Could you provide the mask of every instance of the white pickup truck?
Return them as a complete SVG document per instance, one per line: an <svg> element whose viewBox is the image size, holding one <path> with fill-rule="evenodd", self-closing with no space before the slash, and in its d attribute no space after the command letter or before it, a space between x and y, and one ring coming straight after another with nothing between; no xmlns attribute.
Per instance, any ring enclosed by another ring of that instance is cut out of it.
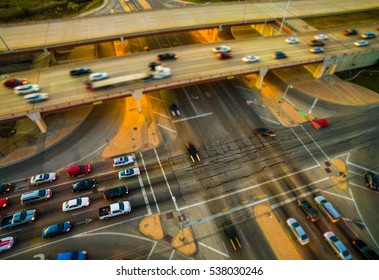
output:
<svg viewBox="0 0 379 280"><path fill-rule="evenodd" d="M99 219L101 220L106 219L120 215L128 213L131 211L131 205L129 201L124 201L122 202L114 203L104 207L99 208Z"/></svg>

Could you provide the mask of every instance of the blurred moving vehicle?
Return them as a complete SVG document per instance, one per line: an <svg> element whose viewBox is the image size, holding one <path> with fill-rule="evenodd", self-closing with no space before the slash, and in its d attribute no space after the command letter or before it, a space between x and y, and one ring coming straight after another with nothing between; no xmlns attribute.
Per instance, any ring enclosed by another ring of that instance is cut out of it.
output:
<svg viewBox="0 0 379 280"><path fill-rule="evenodd" d="M78 192L95 188L97 185L97 183L95 179L88 179L84 180L77 182L72 185L72 187L71 191L74 192Z"/></svg>
<svg viewBox="0 0 379 280"><path fill-rule="evenodd" d="M212 48L212 52L217 53L221 53L230 52L231 50L231 48L230 47L225 45L223 45L216 47Z"/></svg>
<svg viewBox="0 0 379 280"><path fill-rule="evenodd" d="M344 245L334 233L330 231L323 233L324 238L328 244L337 255L340 259L347 260L353 259L349 252Z"/></svg>
<svg viewBox="0 0 379 280"><path fill-rule="evenodd" d="M129 168L131 169L122 170L124 171L119 171L118 174L119 179L125 179L131 177L137 176L140 175L140 171L139 168Z"/></svg>
<svg viewBox="0 0 379 280"><path fill-rule="evenodd" d="M48 94L46 93L31 93L33 94L28 94L24 96L24 99L30 103L35 103L47 100L48 98Z"/></svg>
<svg viewBox="0 0 379 280"><path fill-rule="evenodd" d="M10 191L12 187L13 186L9 183L0 183L0 193L6 193Z"/></svg>
<svg viewBox="0 0 379 280"><path fill-rule="evenodd" d="M275 137L276 135L273 131L266 128L256 128L253 132L254 135L258 136L271 137Z"/></svg>
<svg viewBox="0 0 379 280"><path fill-rule="evenodd" d="M174 53L169 52L167 53L157 55L157 58L155 58L159 61L170 60L174 60L178 58L178 55Z"/></svg>
<svg viewBox="0 0 379 280"><path fill-rule="evenodd" d="M360 47L367 46L369 43L367 41L363 40L359 40L355 42L354 43L355 46Z"/></svg>
<svg viewBox="0 0 379 280"><path fill-rule="evenodd" d="M180 116L180 112L176 104L174 103L173 102L170 106L170 110L171 110L173 116L175 117Z"/></svg>
<svg viewBox="0 0 379 280"><path fill-rule="evenodd" d="M234 251L238 250L237 249L242 247L240 242L238 236L237 232L233 224L228 220L222 224L225 232Z"/></svg>
<svg viewBox="0 0 379 280"><path fill-rule="evenodd" d="M10 202L9 198L5 197L4 198L0 198L0 209L4 209L8 206Z"/></svg>
<svg viewBox="0 0 379 280"><path fill-rule="evenodd" d="M74 210L79 209L83 207L87 207L90 203L90 201L89 197L79 197L63 202L62 205L62 211L65 212Z"/></svg>
<svg viewBox="0 0 379 280"><path fill-rule="evenodd" d="M345 35L348 36L355 35L357 34L357 30L355 29L345 29L341 32Z"/></svg>
<svg viewBox="0 0 379 280"><path fill-rule="evenodd" d="M52 198L53 193L51 189L39 189L41 190L36 190L31 192L23 193L20 198L20 203L23 205L28 205L32 203L41 202L39 201L47 200Z"/></svg>
<svg viewBox="0 0 379 280"><path fill-rule="evenodd" d="M373 173L373 172L368 171L364 174L366 181L366 186L371 189L374 190L379 190L379 181L378 176Z"/></svg>
<svg viewBox="0 0 379 280"><path fill-rule="evenodd" d="M276 59L282 59L287 58L287 56L284 52L280 51L276 51L273 55L273 58Z"/></svg>
<svg viewBox="0 0 379 280"><path fill-rule="evenodd" d="M58 260L86 260L87 258L87 252L85 251L75 251L71 252L65 252L59 253L57 254L55 259Z"/></svg>
<svg viewBox="0 0 379 280"><path fill-rule="evenodd" d="M299 40L297 38L291 37L290 38L286 38L285 41L286 43L290 44L294 44L299 43Z"/></svg>
<svg viewBox="0 0 379 280"><path fill-rule="evenodd" d="M30 181L30 185L37 185L49 182L53 182L57 177L57 173L53 172L49 173L45 173L36 175L32 177L31 177Z"/></svg>
<svg viewBox="0 0 379 280"><path fill-rule="evenodd" d="M376 37L376 33L372 32L365 32L361 34L360 33L360 37L363 39L372 39Z"/></svg>
<svg viewBox="0 0 379 280"><path fill-rule="evenodd" d="M288 227L291 231L295 237L298 242L302 245L305 245L309 243L309 238L304 230L295 218L290 218L286 220L286 222Z"/></svg>
<svg viewBox="0 0 379 280"><path fill-rule="evenodd" d="M73 177L82 175L86 175L87 174L91 171L90 166L89 164L81 164L83 165L70 166L67 170L67 176L69 177Z"/></svg>
<svg viewBox="0 0 379 280"><path fill-rule="evenodd" d="M109 77L107 73L103 73L97 72L99 73L93 73L89 75L89 81L97 81L101 80L106 79Z"/></svg>
<svg viewBox="0 0 379 280"><path fill-rule="evenodd" d="M111 189L109 189L103 192L104 199L111 199L124 196L128 194L128 190L127 186L118 186L120 187L116 187Z"/></svg>
<svg viewBox="0 0 379 280"><path fill-rule="evenodd" d="M308 50L312 53L322 53L324 52L324 48L320 47L313 47Z"/></svg>
<svg viewBox="0 0 379 280"><path fill-rule="evenodd" d="M121 156L114 158L113 159L113 167L119 167L132 164L134 163L134 155L124 155L126 156Z"/></svg>
<svg viewBox="0 0 379 280"><path fill-rule="evenodd" d="M334 223L338 222L341 218L341 216L330 202L324 197L320 195L320 196L315 197L314 200L315 203L319 208L324 215L333 223Z"/></svg>
<svg viewBox="0 0 379 280"><path fill-rule="evenodd" d="M17 95L21 95L31 93L38 92L40 89L39 85L35 84L25 84L27 85L16 86L14 89L14 94Z"/></svg>
<svg viewBox="0 0 379 280"><path fill-rule="evenodd" d="M303 210L307 217L311 222L315 222L316 221L319 219L319 216L315 208L313 208L311 204L306 200L304 199L300 199L302 200L298 200L297 205Z"/></svg>
<svg viewBox="0 0 379 280"><path fill-rule="evenodd" d="M195 163L196 161L199 162L201 161L201 159L196 149L192 143L186 143L186 147L189 154L189 156L192 162Z"/></svg>
<svg viewBox="0 0 379 280"><path fill-rule="evenodd" d="M248 63L253 62L257 62L261 59L260 58L259 56L249 55L248 56L244 56L242 59L242 61Z"/></svg>
<svg viewBox="0 0 379 280"><path fill-rule="evenodd" d="M0 253L8 250L11 249L14 243L14 241L13 237L1 237L0 240Z"/></svg>
<svg viewBox="0 0 379 280"><path fill-rule="evenodd" d="M14 78L10 78L4 81L3 82L3 86L7 88L15 88L15 87L24 85L28 84L28 80L26 79Z"/></svg>
<svg viewBox="0 0 379 280"><path fill-rule="evenodd" d="M70 222L68 221L64 221L66 222L63 222L51 225L47 227L42 230L42 238L48 238L53 237L60 234L69 232L71 230L72 226Z"/></svg>
<svg viewBox="0 0 379 280"><path fill-rule="evenodd" d="M315 120L311 122L311 126L315 128L315 129L319 129L326 126L330 124L330 121L326 119L317 119L319 120Z"/></svg>
<svg viewBox="0 0 379 280"><path fill-rule="evenodd" d="M324 44L324 42L320 40L311 40L307 42L309 43L308 44L311 46L323 46Z"/></svg>
<svg viewBox="0 0 379 280"><path fill-rule="evenodd" d="M92 73L91 69L87 68L76 68L78 69L71 70L70 73L71 76L78 76L86 74L90 74Z"/></svg>
<svg viewBox="0 0 379 280"><path fill-rule="evenodd" d="M148 65L149 70L151 71L155 71L157 69L154 69L158 66L159 66L163 65L159 62L153 61L154 62L150 62Z"/></svg>
<svg viewBox="0 0 379 280"><path fill-rule="evenodd" d="M359 239L356 239L352 241L353 246L358 250L363 258L367 260L379 260L379 256L374 250L369 247L368 246L364 241Z"/></svg>
<svg viewBox="0 0 379 280"><path fill-rule="evenodd" d="M322 40L320 41L327 40L329 37L327 35L323 34L318 34L317 36L316 34L313 38L316 40Z"/></svg>
<svg viewBox="0 0 379 280"><path fill-rule="evenodd" d="M222 53L217 53L216 56L218 59L227 59L232 58L232 55L230 53L224 52L220 52Z"/></svg>

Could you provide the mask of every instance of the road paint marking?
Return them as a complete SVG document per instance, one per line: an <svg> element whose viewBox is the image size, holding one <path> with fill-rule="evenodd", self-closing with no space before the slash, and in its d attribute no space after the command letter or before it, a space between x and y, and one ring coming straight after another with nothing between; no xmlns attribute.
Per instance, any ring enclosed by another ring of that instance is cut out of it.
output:
<svg viewBox="0 0 379 280"><path fill-rule="evenodd" d="M157 240L156 242L155 240L153 246L148 255L147 260L149 260L157 244Z"/></svg>
<svg viewBox="0 0 379 280"><path fill-rule="evenodd" d="M174 196L171 189L169 184L165 173L159 157L155 148L154 147L154 152L156 156L158 162L163 176L166 183L166 184L171 196L171 198L174 198ZM176 211L179 211L176 201L176 199L172 199L173 202L175 207Z"/></svg>
<svg viewBox="0 0 379 280"><path fill-rule="evenodd" d="M157 126L167 130L174 133L178 133L176 131L169 128L158 123L157 122Z"/></svg>
<svg viewBox="0 0 379 280"><path fill-rule="evenodd" d="M183 90L185 93L187 97L187 98L196 114L197 116L198 112L191 99L189 95L188 94L187 90L184 88L183 89Z"/></svg>
<svg viewBox="0 0 379 280"><path fill-rule="evenodd" d="M98 151L103 149L104 147L108 145L108 143L104 143L104 144L94 151L80 159L76 161L72 162L69 164L65 166L58 170L67 169L69 166L74 165L79 162L83 162L82 161Z"/></svg>
<svg viewBox="0 0 379 280"><path fill-rule="evenodd" d="M370 169L357 164L355 164L351 162L347 162L348 165L351 165L357 168L363 169L363 170L372 172L373 173L377 175L379 175L379 172L375 171Z"/></svg>
<svg viewBox="0 0 379 280"><path fill-rule="evenodd" d="M164 100L150 95L146 95L149 96L147 97L157 101L164 103Z"/></svg>
<svg viewBox="0 0 379 280"><path fill-rule="evenodd" d="M160 208L159 208L157 200L153 189L152 186L151 182L150 177L148 174L148 173L145 162L143 156L141 152L139 152L142 162L147 178L150 189L151 192L155 203L156 209L157 207L157 212L160 213Z"/></svg>
<svg viewBox="0 0 379 280"><path fill-rule="evenodd" d="M223 246L225 250L225 252L229 252L228 251L224 242L222 241ZM228 253L227 255L230 260L230 256Z"/></svg>
<svg viewBox="0 0 379 280"><path fill-rule="evenodd" d="M291 127L291 130L293 133L298 139L304 147L315 161L316 162L319 167L320 165L320 164L310 151L306 146L302 140L300 138Z"/></svg>
<svg viewBox="0 0 379 280"><path fill-rule="evenodd" d="M329 161L330 159L323 150L313 138L308 132L308 130L307 132L303 126L300 127L305 131L305 132L308 136L319 149Z"/></svg>
<svg viewBox="0 0 379 280"><path fill-rule="evenodd" d="M231 257L227 254L212 247L201 242L198 242L199 245L204 247L223 256L229 258ZM225 250L226 251L227 251L224 243L222 242L224 246Z"/></svg>
<svg viewBox="0 0 379 280"><path fill-rule="evenodd" d="M203 204L207 204L208 203L216 200L225 198L239 193L247 191L252 189L257 188L266 184L281 180L282 179L287 178L294 175L308 171L312 169L317 168L320 166L318 165L319 166L314 166L307 168L306 169L294 172L287 175L283 175L283 176L266 181L243 189L239 190L226 194L209 199L201 202L185 206L180 208L180 210L184 210L189 208L196 207ZM328 178L324 178L326 179L321 179L323 180L330 179Z"/></svg>
<svg viewBox="0 0 379 280"><path fill-rule="evenodd" d="M363 222L355 221L351 219L347 218L341 218L345 221L351 222L365 226L365 223ZM356 236L358 236L357 233Z"/></svg>
<svg viewBox="0 0 379 280"><path fill-rule="evenodd" d="M170 261L173 257L175 253L175 249L174 251L173 249L170 255L169 259Z"/></svg>
<svg viewBox="0 0 379 280"><path fill-rule="evenodd" d="M166 118L170 119L172 118L168 115L163 114L158 112L153 111L153 113L159 115L163 117L167 117Z"/></svg>
<svg viewBox="0 0 379 280"><path fill-rule="evenodd" d="M277 125L280 125L280 123L276 121L270 119L262 116L260 115L259 117L264 120L271 122Z"/></svg>
<svg viewBox="0 0 379 280"><path fill-rule="evenodd" d="M175 123L185 121L194 119L208 116L213 115L213 112L208 112L210 113L206 113L202 114L189 117L176 120L173 121L173 123Z"/></svg>
<svg viewBox="0 0 379 280"><path fill-rule="evenodd" d="M240 234L243 238L245 243L246 243L248 247L250 247L249 244L249 243L246 238L244 234L241 230L239 230Z"/></svg>
<svg viewBox="0 0 379 280"><path fill-rule="evenodd" d="M351 198L346 196L338 195L338 194L327 191L322 190L323 193L327 193L327 194L341 198L352 201L355 201Z"/></svg>
<svg viewBox="0 0 379 280"><path fill-rule="evenodd" d="M138 179L140 186L143 196L147 210L148 215L149 214L152 214L152 211L150 205L145 189L143 182L143 180L141 174L140 176L139 174Z"/></svg>
<svg viewBox="0 0 379 280"><path fill-rule="evenodd" d="M364 176L362 174L354 171L349 171L349 174L353 174L359 176Z"/></svg>
<svg viewBox="0 0 379 280"><path fill-rule="evenodd" d="M90 209L83 211L78 211L80 212L74 211L76 212L72 214L72 216L79 215L80 215L86 212L92 211L95 209L93 208L94 209Z"/></svg>
<svg viewBox="0 0 379 280"><path fill-rule="evenodd" d="M364 220L354 199L353 199L354 205L360 218L363 222L367 231L374 242L377 248L379 248L378 242L376 241L374 237L371 233ZM349 189L350 195L354 198L354 196L351 190L352 189Z"/></svg>
<svg viewBox="0 0 379 280"><path fill-rule="evenodd" d="M352 182L349 182L349 185L353 185L363 190L368 191L375 195L379 195L379 192L378 192L367 187L363 187L360 185L356 184Z"/></svg>

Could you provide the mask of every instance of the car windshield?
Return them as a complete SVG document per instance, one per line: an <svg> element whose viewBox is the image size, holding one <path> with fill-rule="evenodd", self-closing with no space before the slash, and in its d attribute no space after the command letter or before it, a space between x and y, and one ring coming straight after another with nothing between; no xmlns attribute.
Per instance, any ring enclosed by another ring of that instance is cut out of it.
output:
<svg viewBox="0 0 379 280"><path fill-rule="evenodd" d="M65 224L61 223L56 225L56 230L59 231L63 231L64 225Z"/></svg>
<svg viewBox="0 0 379 280"><path fill-rule="evenodd" d="M336 236L332 236L331 238L330 236L330 240L335 243L339 241L339 240Z"/></svg>
<svg viewBox="0 0 379 280"><path fill-rule="evenodd" d="M119 208L120 210L124 210L125 208L124 204L120 202L119 204Z"/></svg>
<svg viewBox="0 0 379 280"><path fill-rule="evenodd" d="M344 257L346 257L350 255L348 251L347 250L343 250L342 253Z"/></svg>
<svg viewBox="0 0 379 280"><path fill-rule="evenodd" d="M307 238L307 235L303 234L302 236L301 234L301 239L302 241L307 240L308 236Z"/></svg>

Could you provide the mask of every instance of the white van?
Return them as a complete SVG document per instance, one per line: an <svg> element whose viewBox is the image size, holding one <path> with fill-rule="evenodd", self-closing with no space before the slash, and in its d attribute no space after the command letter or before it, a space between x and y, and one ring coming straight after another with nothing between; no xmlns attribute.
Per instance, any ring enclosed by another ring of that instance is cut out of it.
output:
<svg viewBox="0 0 379 280"><path fill-rule="evenodd" d="M341 217L340 215L329 201L328 201L322 196L316 196L314 200L316 204L327 218L332 222L335 223L339 221Z"/></svg>

